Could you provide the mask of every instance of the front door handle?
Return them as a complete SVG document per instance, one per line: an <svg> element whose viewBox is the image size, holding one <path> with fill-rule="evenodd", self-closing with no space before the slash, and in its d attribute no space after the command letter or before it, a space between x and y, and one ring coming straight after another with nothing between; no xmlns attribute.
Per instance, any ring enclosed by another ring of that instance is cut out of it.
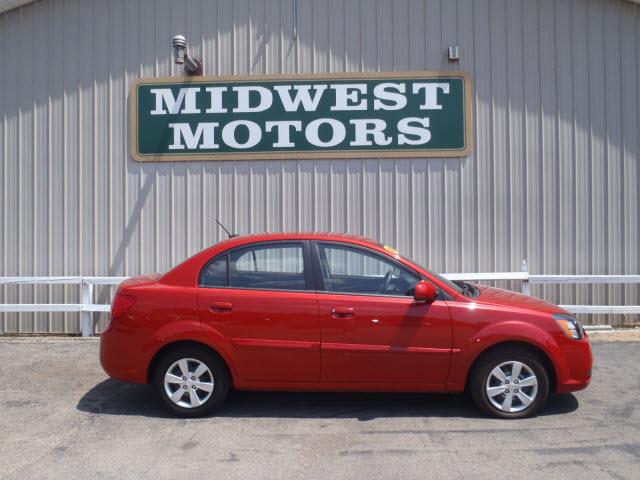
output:
<svg viewBox="0 0 640 480"><path fill-rule="evenodd" d="M214 313L228 313L232 311L232 304L228 302L214 302L209 306L209 310Z"/></svg>
<svg viewBox="0 0 640 480"><path fill-rule="evenodd" d="M334 307L331 311L332 317L335 318L350 318L354 316L354 308L352 307Z"/></svg>

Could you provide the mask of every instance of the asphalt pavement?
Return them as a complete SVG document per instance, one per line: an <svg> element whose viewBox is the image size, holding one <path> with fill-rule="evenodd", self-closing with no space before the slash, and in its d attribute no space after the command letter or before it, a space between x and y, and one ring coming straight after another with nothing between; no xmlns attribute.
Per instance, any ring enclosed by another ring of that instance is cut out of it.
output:
<svg viewBox="0 0 640 480"><path fill-rule="evenodd" d="M554 397L538 417L517 422L482 418L464 395L232 392L225 407L214 417L186 420L169 417L150 387L109 380L98 363L98 341L73 338L0 338L0 478L5 479L237 479L429 479L561 478L566 479L640 479L640 342L594 340L595 369L592 384L586 391Z"/></svg>

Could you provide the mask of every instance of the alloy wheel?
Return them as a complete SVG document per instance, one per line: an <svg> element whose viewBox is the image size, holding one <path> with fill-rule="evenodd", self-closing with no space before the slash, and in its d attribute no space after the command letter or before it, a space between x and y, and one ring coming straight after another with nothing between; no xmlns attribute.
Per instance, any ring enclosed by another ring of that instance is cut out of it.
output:
<svg viewBox="0 0 640 480"><path fill-rule="evenodd" d="M512 413L520 412L526 410L534 401L538 392L538 379L530 366L518 361L508 361L498 365L490 372L486 381L485 391L490 402L495 408L503 412Z"/></svg>
<svg viewBox="0 0 640 480"><path fill-rule="evenodd" d="M207 365L201 361L193 358L183 358L174 362L167 370L164 377L164 390L169 399L175 404L181 407L190 409L198 407L206 403L213 393L215 382L211 371Z"/></svg>

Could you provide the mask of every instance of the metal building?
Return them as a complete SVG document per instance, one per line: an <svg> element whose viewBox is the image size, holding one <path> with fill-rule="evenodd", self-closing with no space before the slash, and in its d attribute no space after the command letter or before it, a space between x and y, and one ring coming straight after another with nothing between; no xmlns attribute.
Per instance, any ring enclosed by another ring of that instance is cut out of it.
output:
<svg viewBox="0 0 640 480"><path fill-rule="evenodd" d="M397 247L401 252L440 272L518 271L524 258L533 273L640 273L640 4L621 0L299 0L1 0L0 41L4 49L0 69L0 276L55 275L130 275L163 270L224 237L214 222L216 216L240 233L288 230L328 230L366 235ZM473 83L473 150L469 156L456 158L288 159L138 163L129 156L129 93L134 78L179 75L172 59L171 37L179 32L188 38L192 53L202 58L206 75L244 75L280 73L439 70L467 71ZM639 304L639 286L578 286L534 288L534 294L559 303ZM0 332L78 332L78 314L24 314L0 313ZM74 301L76 288L52 287L3 287L1 298L5 303ZM634 324L638 316L614 316L589 321ZM449 61L448 46L459 46L460 60Z"/></svg>

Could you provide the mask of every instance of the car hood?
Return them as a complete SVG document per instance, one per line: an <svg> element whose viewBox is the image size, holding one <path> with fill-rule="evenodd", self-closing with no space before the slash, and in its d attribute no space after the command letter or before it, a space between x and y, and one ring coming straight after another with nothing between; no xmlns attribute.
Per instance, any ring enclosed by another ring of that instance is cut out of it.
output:
<svg viewBox="0 0 640 480"><path fill-rule="evenodd" d="M549 302L536 298L511 291L492 287L482 286L477 286L480 290L480 294L474 300L479 303L511 307L521 308L533 311L552 314L557 313L569 313L558 306Z"/></svg>

